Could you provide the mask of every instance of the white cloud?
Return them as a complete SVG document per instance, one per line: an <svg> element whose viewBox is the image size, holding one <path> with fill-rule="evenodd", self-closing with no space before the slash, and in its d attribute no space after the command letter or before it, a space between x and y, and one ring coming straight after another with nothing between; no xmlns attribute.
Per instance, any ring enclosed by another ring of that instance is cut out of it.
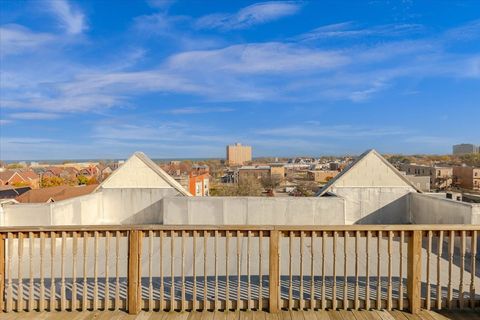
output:
<svg viewBox="0 0 480 320"><path fill-rule="evenodd" d="M65 0L56 0L54 1L48 1L49 5L52 12L57 18L61 26L65 29L67 33L72 34L79 34L87 29L87 25L85 16L81 10L72 6L72 3Z"/></svg>
<svg viewBox="0 0 480 320"><path fill-rule="evenodd" d="M31 112L22 112L18 113L14 113L8 115L11 119L28 120L48 120L57 119L61 117L61 115L52 113Z"/></svg>
<svg viewBox="0 0 480 320"><path fill-rule="evenodd" d="M244 29L256 25L265 23L276 20L283 17L295 14L300 10L301 4L297 2L285 1L272 1L270 2L257 3L246 7L234 14L213 14L204 16L198 19L196 23L196 27L203 29L221 29L225 30L238 29Z"/></svg>
<svg viewBox="0 0 480 320"><path fill-rule="evenodd" d="M215 107L216 108L197 107L185 107L183 108L176 108L165 111L165 113L177 115L197 114L212 113L219 113L232 112L235 110L231 108Z"/></svg>
<svg viewBox="0 0 480 320"><path fill-rule="evenodd" d="M0 27L0 55L16 54L37 49L38 47L46 45L54 40L54 36L47 33L38 33L34 32L27 28L20 25L14 24L8 24Z"/></svg>
<svg viewBox="0 0 480 320"><path fill-rule="evenodd" d="M374 26L366 28L357 27L353 22L342 22L344 23L339 23L322 26L295 38L299 40L308 41L333 38L334 39L344 38L375 37L381 36L384 37L395 37L421 33L425 28L419 24L390 24Z"/></svg>
<svg viewBox="0 0 480 320"><path fill-rule="evenodd" d="M256 43L240 45L235 45L216 50L193 51L177 54L168 59L167 63L170 68L176 71L183 70L201 69L209 72L213 70L224 72L231 72L240 74L273 73L309 71L315 71L333 69L341 65L346 65L349 61L348 57L339 52L308 48L297 45L272 42L266 43Z"/></svg>
<svg viewBox="0 0 480 320"><path fill-rule="evenodd" d="M408 133L408 131L402 128L394 127L372 127L374 126L365 127L346 125L325 126L308 123L302 124L257 130L255 134L280 137L291 137L289 138L302 137L319 138L323 137L330 138L357 138L386 136L397 135L403 135Z"/></svg>

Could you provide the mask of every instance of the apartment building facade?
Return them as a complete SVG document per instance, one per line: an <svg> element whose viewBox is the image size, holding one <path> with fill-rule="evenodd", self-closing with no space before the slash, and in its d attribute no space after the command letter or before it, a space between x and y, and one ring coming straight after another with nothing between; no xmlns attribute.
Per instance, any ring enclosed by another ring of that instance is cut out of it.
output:
<svg viewBox="0 0 480 320"><path fill-rule="evenodd" d="M243 145L239 143L235 143L234 145L228 145L226 148L226 159L227 165L234 166L240 166L252 160L252 150L251 146L249 146Z"/></svg>
<svg viewBox="0 0 480 320"><path fill-rule="evenodd" d="M474 153L478 153L480 152L480 148L478 145L470 144L459 144L453 146L453 153L454 155L458 155Z"/></svg>
<svg viewBox="0 0 480 320"><path fill-rule="evenodd" d="M336 170L309 170L307 173L307 178L308 180L320 183L326 183L340 173Z"/></svg>
<svg viewBox="0 0 480 320"><path fill-rule="evenodd" d="M421 176L430 176L430 185L432 189L444 189L448 188L452 185L453 179L453 168L445 166L430 166L414 164L400 164L400 170L404 172L408 175Z"/></svg>
<svg viewBox="0 0 480 320"><path fill-rule="evenodd" d="M453 168L453 178L455 186L457 186L461 188L479 191L480 189L480 168L471 167L467 166L457 166Z"/></svg>

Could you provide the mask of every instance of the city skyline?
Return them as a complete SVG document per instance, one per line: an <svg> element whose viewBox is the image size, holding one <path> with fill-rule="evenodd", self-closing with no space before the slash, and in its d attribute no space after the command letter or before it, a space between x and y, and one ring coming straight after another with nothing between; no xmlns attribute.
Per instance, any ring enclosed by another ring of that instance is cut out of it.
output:
<svg viewBox="0 0 480 320"><path fill-rule="evenodd" d="M111 2L47 1L2 1L0 39L0 160L123 158L135 151L142 150L153 158L224 158L225 145L238 141L252 146L255 156L282 156L358 154L373 147L383 153L421 154L450 154L452 145L460 143L480 144L480 130L476 130L480 112L478 105L480 98L480 5L477 1L391 4L372 1L367 3L304 2L286 1L232 3L156 1L116 3L113 11Z"/></svg>

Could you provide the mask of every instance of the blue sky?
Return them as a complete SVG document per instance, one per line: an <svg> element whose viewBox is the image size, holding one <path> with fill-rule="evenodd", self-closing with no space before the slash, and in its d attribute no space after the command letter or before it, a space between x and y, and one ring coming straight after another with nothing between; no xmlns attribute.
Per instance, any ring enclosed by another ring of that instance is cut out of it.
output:
<svg viewBox="0 0 480 320"><path fill-rule="evenodd" d="M226 1L30 1L2 1L0 41L0 90L1 117L0 124L0 159L124 158L134 151L140 150L155 158L224 157L225 145L237 141L254 146L254 156L281 156L359 153L368 148L390 153L449 153L453 143L469 142L480 143L480 1L282 1L268 2Z"/></svg>

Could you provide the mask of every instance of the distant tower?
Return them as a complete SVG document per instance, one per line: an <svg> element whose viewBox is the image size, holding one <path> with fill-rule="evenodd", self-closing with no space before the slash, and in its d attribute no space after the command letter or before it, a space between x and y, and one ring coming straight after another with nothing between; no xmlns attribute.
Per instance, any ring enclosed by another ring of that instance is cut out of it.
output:
<svg viewBox="0 0 480 320"><path fill-rule="evenodd" d="M231 166L239 165L243 165L244 163L252 160L252 150L251 146L241 145L240 143L236 143L233 145L228 145L226 148L226 161L228 165L233 165Z"/></svg>

